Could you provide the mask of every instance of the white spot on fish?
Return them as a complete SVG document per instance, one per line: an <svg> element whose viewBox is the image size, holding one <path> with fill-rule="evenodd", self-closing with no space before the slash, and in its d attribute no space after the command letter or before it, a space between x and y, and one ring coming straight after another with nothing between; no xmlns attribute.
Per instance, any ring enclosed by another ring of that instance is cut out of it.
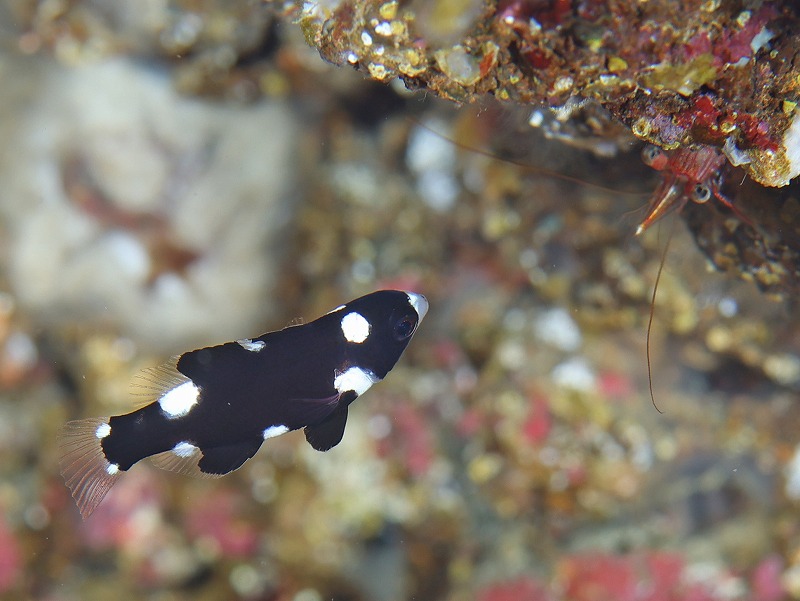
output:
<svg viewBox="0 0 800 601"><path fill-rule="evenodd" d="M289 431L288 427L284 425L274 425L267 428L263 431L263 437L265 440L274 437L279 436Z"/></svg>
<svg viewBox="0 0 800 601"><path fill-rule="evenodd" d="M259 352L265 347L266 343L263 341L254 341L250 339L243 339L235 341L246 350L252 352Z"/></svg>
<svg viewBox="0 0 800 601"><path fill-rule="evenodd" d="M186 458L191 456L200 449L193 444L186 441L183 441L178 443L173 447L172 452L177 456L182 458Z"/></svg>
<svg viewBox="0 0 800 601"><path fill-rule="evenodd" d="M106 423L102 423L96 428L95 434L98 439L102 439L106 437L111 433L111 429L110 425Z"/></svg>
<svg viewBox="0 0 800 601"><path fill-rule="evenodd" d="M199 389L195 386L193 382L189 381L181 384L165 393L159 400L160 407L169 419L175 419L187 415L191 409L195 406L199 399Z"/></svg>
<svg viewBox="0 0 800 601"><path fill-rule="evenodd" d="M372 385L381 380L375 374L368 370L357 367L351 367L342 373L336 373L333 384L336 390L341 394L349 391L353 391L359 396L368 390Z"/></svg>
<svg viewBox="0 0 800 601"><path fill-rule="evenodd" d="M106 470L109 475L116 475L119 471L119 465L115 463L114 463L107 465Z"/></svg>
<svg viewBox="0 0 800 601"><path fill-rule="evenodd" d="M352 312L345 315L341 321L341 329L346 340L353 343L361 343L365 341L369 335L371 328L369 322L360 314L356 312Z"/></svg>

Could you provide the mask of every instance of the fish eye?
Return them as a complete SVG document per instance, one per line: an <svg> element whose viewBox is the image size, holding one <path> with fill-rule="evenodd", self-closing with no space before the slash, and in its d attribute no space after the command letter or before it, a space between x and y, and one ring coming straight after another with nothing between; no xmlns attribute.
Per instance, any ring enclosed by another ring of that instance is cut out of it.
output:
<svg viewBox="0 0 800 601"><path fill-rule="evenodd" d="M395 323L393 331L395 338L399 341L405 340L414 333L417 323L417 319L411 315L405 315Z"/></svg>
<svg viewBox="0 0 800 601"><path fill-rule="evenodd" d="M711 190L707 185L703 184L696 184L693 189L692 194L692 200L697 203L701 204L706 202L710 199L711 195Z"/></svg>

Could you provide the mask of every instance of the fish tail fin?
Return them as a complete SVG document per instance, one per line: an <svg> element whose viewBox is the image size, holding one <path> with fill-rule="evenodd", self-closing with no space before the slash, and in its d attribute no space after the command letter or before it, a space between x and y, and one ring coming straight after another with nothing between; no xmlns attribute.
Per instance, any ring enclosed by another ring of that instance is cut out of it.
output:
<svg viewBox="0 0 800 601"><path fill-rule="evenodd" d="M108 418L101 417L67 422L63 427L59 436L59 450L61 474L70 490L84 520L89 517L115 483L120 474L118 467L108 461L102 449L103 426L108 427Z"/></svg>

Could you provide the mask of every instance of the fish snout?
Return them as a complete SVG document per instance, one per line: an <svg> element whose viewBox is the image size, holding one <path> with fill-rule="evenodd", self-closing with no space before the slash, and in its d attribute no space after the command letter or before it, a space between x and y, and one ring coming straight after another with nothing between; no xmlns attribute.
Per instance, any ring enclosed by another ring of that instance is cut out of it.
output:
<svg viewBox="0 0 800 601"><path fill-rule="evenodd" d="M427 313L429 306L427 299L423 295L406 291L410 303L417 313L419 321L421 322Z"/></svg>

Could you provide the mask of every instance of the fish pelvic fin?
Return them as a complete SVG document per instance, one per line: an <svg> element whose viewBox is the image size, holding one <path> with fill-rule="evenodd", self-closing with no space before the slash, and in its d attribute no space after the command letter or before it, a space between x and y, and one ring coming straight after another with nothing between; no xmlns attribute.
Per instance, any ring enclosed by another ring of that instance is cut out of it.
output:
<svg viewBox="0 0 800 601"><path fill-rule="evenodd" d="M103 499L122 473L117 466L107 460L101 446L103 427L108 427L108 417L101 417L67 422L63 427L58 437L60 471L75 501L83 519L88 518Z"/></svg>
<svg viewBox="0 0 800 601"><path fill-rule="evenodd" d="M253 439L245 440L234 444L214 447L202 450L202 456L197 463L201 473L207 477L218 477L229 473L238 469L257 452L263 442L262 436Z"/></svg>
<svg viewBox="0 0 800 601"><path fill-rule="evenodd" d="M344 434L348 413L348 405L343 403L328 417L319 424L306 426L304 430L307 441L317 451L327 451L340 443Z"/></svg>

